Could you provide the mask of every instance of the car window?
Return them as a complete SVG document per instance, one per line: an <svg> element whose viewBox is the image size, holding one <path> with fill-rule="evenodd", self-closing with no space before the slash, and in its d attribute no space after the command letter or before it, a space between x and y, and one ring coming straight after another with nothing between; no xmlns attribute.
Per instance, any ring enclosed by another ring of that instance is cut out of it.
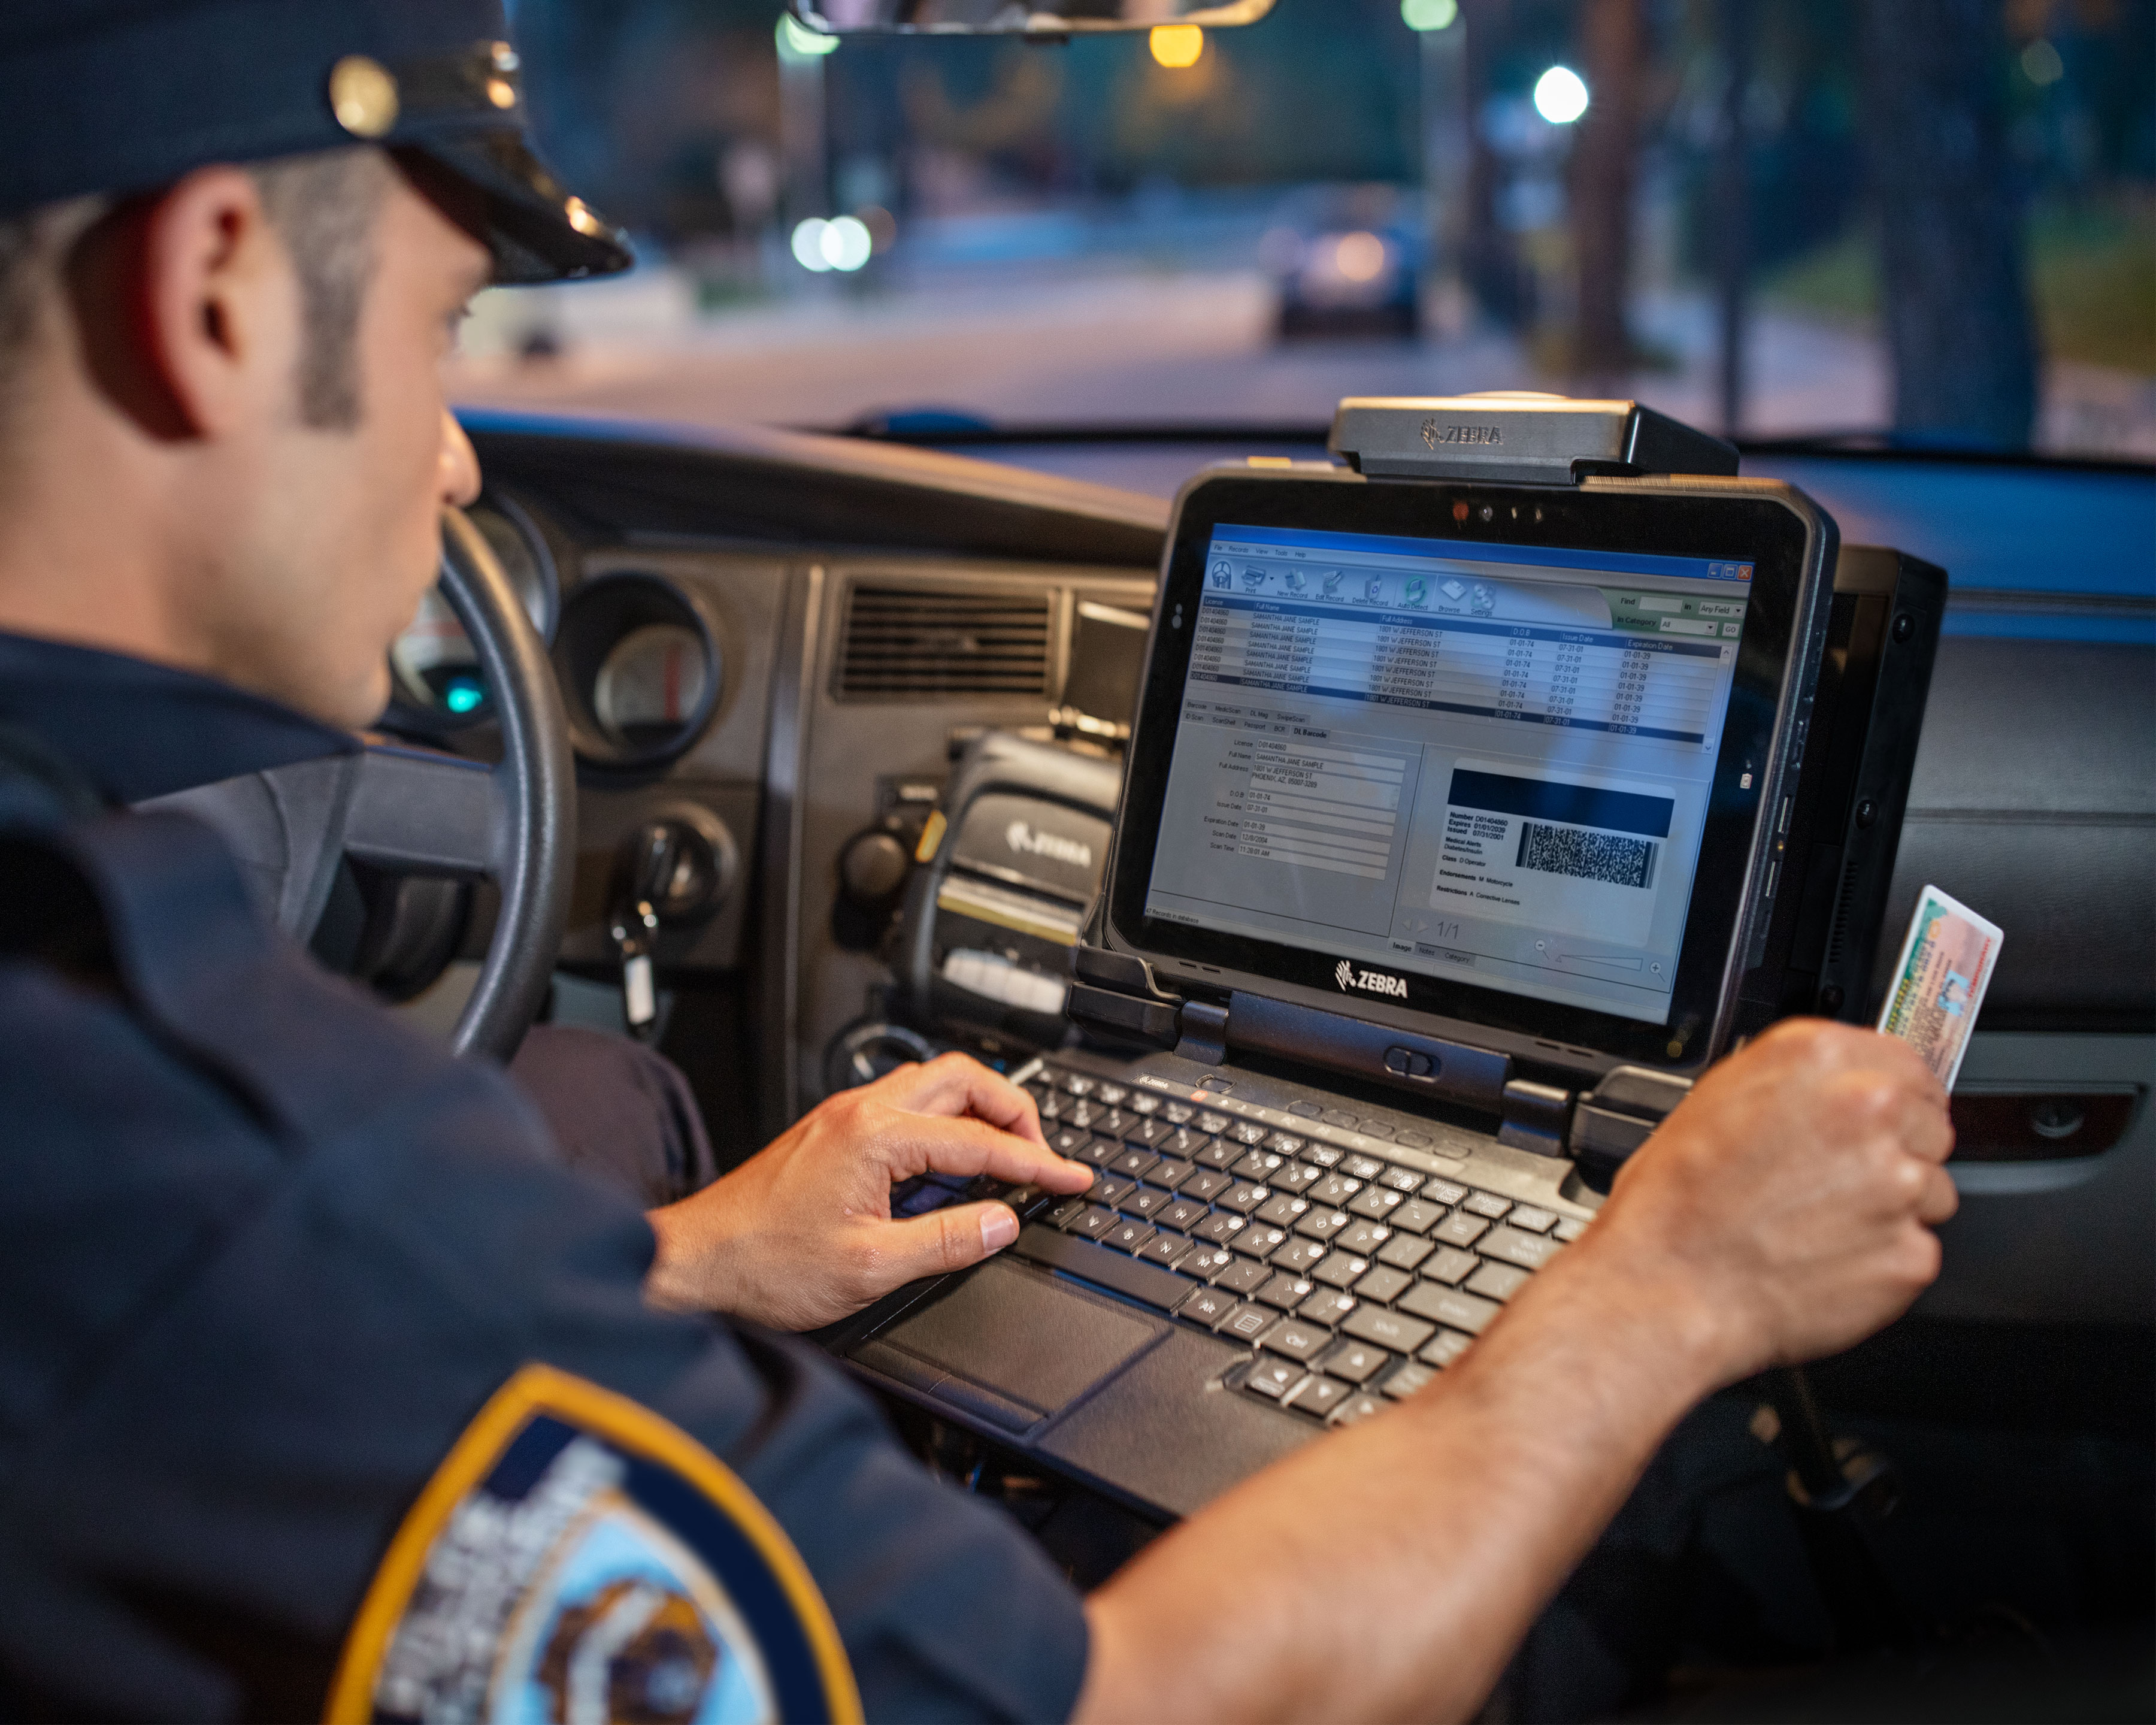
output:
<svg viewBox="0 0 2156 1725"><path fill-rule="evenodd" d="M1342 394L1525 387L1633 393L1698 424L1747 434L2156 458L2156 4L2148 0L1959 0L1948 32L1927 25L1938 8L1849 0L1281 0L1269 21L1236 31L1166 30L1058 44L813 39L763 0L521 0L515 11L542 137L559 167L637 236L643 268L615 283L486 295L468 331L456 386L467 402L832 427L1317 426Z"/></svg>

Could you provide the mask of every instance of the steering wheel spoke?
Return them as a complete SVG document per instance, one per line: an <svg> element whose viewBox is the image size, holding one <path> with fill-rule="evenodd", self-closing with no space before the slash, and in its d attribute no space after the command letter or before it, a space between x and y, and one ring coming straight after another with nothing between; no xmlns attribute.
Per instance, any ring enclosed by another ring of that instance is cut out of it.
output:
<svg viewBox="0 0 2156 1725"><path fill-rule="evenodd" d="M377 743L358 758L343 822L342 850L352 860L396 874L500 880L514 862L516 839L509 803L495 769L465 757L403 745Z"/></svg>

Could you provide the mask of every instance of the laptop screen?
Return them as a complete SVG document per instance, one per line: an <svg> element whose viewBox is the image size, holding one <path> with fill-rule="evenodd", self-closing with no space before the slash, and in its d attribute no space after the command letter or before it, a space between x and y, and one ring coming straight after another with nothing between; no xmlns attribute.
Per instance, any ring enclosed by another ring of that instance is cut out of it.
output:
<svg viewBox="0 0 2156 1725"><path fill-rule="evenodd" d="M1144 911L1161 922L1336 956L1342 991L1405 997L1404 973L1658 1024L1667 1024L1755 567L1744 559L1594 552L1219 523L1208 547Z"/></svg>

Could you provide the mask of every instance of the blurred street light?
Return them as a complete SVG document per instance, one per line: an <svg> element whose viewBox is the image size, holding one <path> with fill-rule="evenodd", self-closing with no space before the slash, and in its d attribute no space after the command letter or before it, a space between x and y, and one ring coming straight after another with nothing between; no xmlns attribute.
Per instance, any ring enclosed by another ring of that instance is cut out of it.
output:
<svg viewBox="0 0 2156 1725"><path fill-rule="evenodd" d="M865 267L875 247L868 226L855 217L845 214L829 220L812 217L797 224L791 237L791 249L797 261L805 269L819 274L834 270L848 274Z"/></svg>
<svg viewBox="0 0 2156 1725"><path fill-rule="evenodd" d="M781 15L776 28L776 37L781 61L821 59L836 50L839 44L839 38L805 28L789 13Z"/></svg>
<svg viewBox="0 0 2156 1725"><path fill-rule="evenodd" d="M1409 29L1419 33L1445 30L1455 23L1459 13L1458 0L1401 0L1401 14L1404 22Z"/></svg>
<svg viewBox="0 0 2156 1725"><path fill-rule="evenodd" d="M1160 25L1152 28L1147 40L1152 56L1161 66L1172 69L1183 69L1195 65L1204 52L1204 42L1203 29L1196 25Z"/></svg>
<svg viewBox="0 0 2156 1725"><path fill-rule="evenodd" d="M1545 70L1533 88L1532 99L1535 110L1547 121L1554 125L1568 125L1582 118L1589 105L1589 95L1586 85L1576 73L1561 64Z"/></svg>

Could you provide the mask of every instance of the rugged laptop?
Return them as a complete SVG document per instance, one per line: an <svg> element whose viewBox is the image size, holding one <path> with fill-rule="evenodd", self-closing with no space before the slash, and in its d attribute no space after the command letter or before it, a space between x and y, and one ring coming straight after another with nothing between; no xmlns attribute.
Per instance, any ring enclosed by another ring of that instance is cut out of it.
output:
<svg viewBox="0 0 2156 1725"><path fill-rule="evenodd" d="M1735 451L1627 403L1467 400L1343 404L1334 444L1353 466L1213 470L1178 499L1102 891L1077 944L1068 1009L1085 1039L1020 1068L1056 1148L1101 1170L1083 1198L1011 1194L1026 1224L1007 1254L967 1275L910 1287L824 1339L879 1385L1147 1509L1183 1513L1331 1423L1361 1419L1440 1372L1592 1219L1605 1177L1737 1033L1770 940L1793 826L1827 834L1838 814L1798 809L1814 699L1834 617L1835 525L1797 490L1735 477Z"/></svg>

